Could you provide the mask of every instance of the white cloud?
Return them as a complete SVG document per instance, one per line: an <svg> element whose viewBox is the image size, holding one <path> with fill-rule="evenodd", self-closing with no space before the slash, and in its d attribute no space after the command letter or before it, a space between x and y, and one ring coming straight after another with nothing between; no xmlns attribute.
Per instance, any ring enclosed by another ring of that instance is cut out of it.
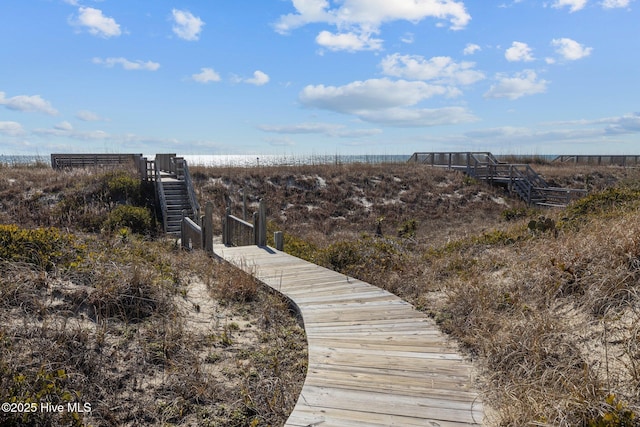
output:
<svg viewBox="0 0 640 427"><path fill-rule="evenodd" d="M415 40L415 37L413 33L406 33L402 38L401 36L401 41L406 44L413 44Z"/></svg>
<svg viewBox="0 0 640 427"><path fill-rule="evenodd" d="M505 51L505 57L508 61L513 62L517 62L522 61L526 62L533 61L534 59L531 48L525 43L515 41L511 44L513 45Z"/></svg>
<svg viewBox="0 0 640 427"><path fill-rule="evenodd" d="M269 144L269 145L277 147L289 147L294 146L296 145L294 141L290 138L289 137L286 137L282 138L268 138L264 140Z"/></svg>
<svg viewBox="0 0 640 427"><path fill-rule="evenodd" d="M71 22L75 25L85 27L87 28L90 34L106 38L113 37L121 35L120 27L113 18L104 16L101 10L89 7L79 7L79 14L77 20Z"/></svg>
<svg viewBox="0 0 640 427"><path fill-rule="evenodd" d="M350 113L366 110L373 110L414 105L424 100L437 95L444 95L448 92L444 86L431 85L424 82L400 80L396 81L384 78L382 79L372 79L364 81L356 81L343 86L308 85L304 88L299 97L301 102L307 106L341 112Z"/></svg>
<svg viewBox="0 0 640 427"><path fill-rule="evenodd" d="M200 83L204 83L217 82L221 81L221 78L219 74L211 68L201 68L201 72L191 76L193 80Z"/></svg>
<svg viewBox="0 0 640 427"><path fill-rule="evenodd" d="M373 50L381 49L382 40L370 38L372 34L379 34L381 25L387 22L402 20L418 23L426 18L433 18L450 21L450 29L459 30L465 27L471 19L462 2L451 0L429 0L425 1L405 0L344 0L336 2L337 6L332 8L330 2L326 0L291 0L296 12L281 16L274 26L277 33L286 34L295 29L311 23L322 23L334 26L340 31L335 35L327 31L321 32L315 41L322 42L333 50L339 50L342 46L349 51L355 51L364 49Z"/></svg>
<svg viewBox="0 0 640 427"><path fill-rule="evenodd" d="M64 121L54 126L55 129L59 130L68 131L72 131L73 129L73 128L72 124L67 121Z"/></svg>
<svg viewBox="0 0 640 427"><path fill-rule="evenodd" d="M471 43L468 43L465 47L463 51L463 54L466 55L471 55L481 50L481 48L479 45Z"/></svg>
<svg viewBox="0 0 640 427"><path fill-rule="evenodd" d="M551 7L558 8L569 7L571 13L575 12L584 8L588 0L555 0Z"/></svg>
<svg viewBox="0 0 640 427"><path fill-rule="evenodd" d="M603 0L601 4L604 9L623 8L628 7L631 1L632 0Z"/></svg>
<svg viewBox="0 0 640 427"><path fill-rule="evenodd" d="M302 123L294 125L285 125L281 126L269 125L262 125L258 128L266 132L284 134L321 134L332 137L347 138L357 138L375 135L382 133L382 129L350 129L345 126L346 125L326 123Z"/></svg>
<svg viewBox="0 0 640 427"><path fill-rule="evenodd" d="M421 56L415 55L402 55L396 54L386 56L381 62L381 67L386 75L403 78L428 81L431 80L440 84L469 85L486 78L483 73L473 69L476 63L470 62L466 62L456 63L451 57L433 57L428 60Z"/></svg>
<svg viewBox="0 0 640 427"><path fill-rule="evenodd" d="M58 115L58 111L51 106L50 102L45 100L39 95L27 96L29 95L21 95L10 98L6 98L4 92L0 92L0 105L5 105L6 108L17 111L28 112L38 112L54 116Z"/></svg>
<svg viewBox="0 0 640 427"><path fill-rule="evenodd" d="M267 84L270 80L269 76L265 73L259 70L255 71L252 78L249 78L242 80L245 83L252 84L257 86L261 86Z"/></svg>
<svg viewBox="0 0 640 427"><path fill-rule="evenodd" d="M114 138L106 132L100 130L90 131L77 131L72 128L67 128L63 125L60 124L51 129L36 129L32 132L36 135L48 137L65 137L83 141L108 140Z"/></svg>
<svg viewBox="0 0 640 427"><path fill-rule="evenodd" d="M531 95L545 92L547 87L548 82L544 80L539 79L534 70L524 70L523 72L517 73L511 77L500 73L496 76L498 83L490 87L489 91L485 93L484 98L506 98L514 100L527 95Z"/></svg>
<svg viewBox="0 0 640 427"><path fill-rule="evenodd" d="M155 62L149 61L144 62L140 60L132 61L125 59L127 58L120 57L116 58L112 57L103 59L95 57L92 61L95 65L96 64L104 65L111 68L116 65L120 65L126 70L138 70L155 71L160 68L160 64Z"/></svg>
<svg viewBox="0 0 640 427"><path fill-rule="evenodd" d="M199 39L199 35L202 30L202 27L206 24L198 17L194 16L191 12L184 10L172 9L172 16L174 21L173 32L180 38L189 41L195 41Z"/></svg>
<svg viewBox="0 0 640 427"><path fill-rule="evenodd" d="M0 121L0 134L15 137L24 135L26 133L20 123L13 121Z"/></svg>
<svg viewBox="0 0 640 427"><path fill-rule="evenodd" d="M566 60L577 60L586 57L590 55L593 49L589 47L585 47L576 41L569 38L562 38L558 39L553 39L551 43L553 46L557 47L556 52L562 56Z"/></svg>
<svg viewBox="0 0 640 427"><path fill-rule="evenodd" d="M293 5L297 12L293 14L283 15L275 25L275 30L281 34L287 34L293 29L301 27L309 23L328 22L334 22L336 18L325 9L329 9L329 2L326 0L292 0Z"/></svg>
<svg viewBox="0 0 640 427"><path fill-rule="evenodd" d="M76 113L75 117L83 121L91 122L94 121L103 121L104 119L97 114L93 112L86 110L81 110Z"/></svg>
<svg viewBox="0 0 640 427"><path fill-rule="evenodd" d="M392 80L384 78L353 82L343 86L310 85L304 88L299 96L300 103L308 107L323 109L346 114L351 114L365 121L393 126L430 126L470 121L476 118L465 109L456 107L438 109L425 109L409 108L425 100L438 95L448 95L452 94L452 89L439 85L433 85L420 81Z"/></svg>
<svg viewBox="0 0 640 427"><path fill-rule="evenodd" d="M611 134L621 134L636 133L640 133L640 113L632 113L619 117L610 119L611 125L605 129L606 133Z"/></svg>
<svg viewBox="0 0 640 427"><path fill-rule="evenodd" d="M473 122L479 120L475 116L466 109L461 107L444 107L446 108L432 109L423 108L421 109L399 108L392 108L384 110L370 111L362 111L358 116L363 120L370 122L389 126L404 127L428 127L449 125Z"/></svg>
<svg viewBox="0 0 640 427"><path fill-rule="evenodd" d="M321 31L316 38L316 43L321 46L333 51L338 51L343 50L351 52L367 50L382 50L382 39L371 38L371 34L365 33L355 33L353 32L334 34L328 31Z"/></svg>

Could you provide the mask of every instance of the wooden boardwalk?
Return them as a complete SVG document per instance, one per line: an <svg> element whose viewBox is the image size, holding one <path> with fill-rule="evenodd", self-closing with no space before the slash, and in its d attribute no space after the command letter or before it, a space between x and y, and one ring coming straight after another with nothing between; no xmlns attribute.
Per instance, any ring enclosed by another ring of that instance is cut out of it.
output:
<svg viewBox="0 0 640 427"><path fill-rule="evenodd" d="M231 247L216 245L213 249L217 255L258 278L263 283L288 297L298 308L302 316L308 342L309 359L307 376L297 403L286 424L291 427L368 426L458 426L481 425L484 417L483 406L472 386L472 369L437 328L433 321L396 296L379 288L270 248L253 246Z"/></svg>

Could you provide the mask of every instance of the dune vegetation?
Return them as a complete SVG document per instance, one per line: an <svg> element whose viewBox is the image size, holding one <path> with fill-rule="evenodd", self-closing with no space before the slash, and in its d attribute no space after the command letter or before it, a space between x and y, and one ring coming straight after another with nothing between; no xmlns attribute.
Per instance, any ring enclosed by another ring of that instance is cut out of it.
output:
<svg viewBox="0 0 640 427"><path fill-rule="evenodd" d="M302 166L294 168L198 169L195 174L201 198L217 201L219 206L231 201L237 213L245 192L252 207L261 197L267 201L271 228L285 231L285 251L358 278L394 292L431 316L474 362L478 372L477 383L487 410L487 425L618 426L640 425L640 310L640 170L632 168L534 165L552 185L590 190L589 196L564 209L533 209L503 192L457 173L416 165L362 165Z"/></svg>
<svg viewBox="0 0 640 427"><path fill-rule="evenodd" d="M284 300L262 289L254 279L201 253L187 253L158 232L153 209L153 192L130 170L77 170L58 172L44 166L0 166L0 401L14 404L16 411L0 412L0 426L83 426L139 425L262 426L283 424L296 401L306 373L306 345L303 331ZM51 408L64 407L63 412L43 408Z"/></svg>
<svg viewBox="0 0 640 427"><path fill-rule="evenodd" d="M476 379L491 426L637 426L640 413L640 220L640 170L629 168L534 165L552 185L588 189L591 195L564 209L533 209L497 189L454 172L407 164L336 164L287 167L219 168L190 168L200 202L213 201L215 234L221 234L220 219L227 204L240 216L244 193L249 211L254 211L260 198L266 201L270 230L285 231L285 251L390 290L432 317L477 367ZM296 400L306 372L305 335L283 301L260 287L253 279L198 252L184 252L157 231L152 192L129 170L79 170L55 172L45 167L0 166L0 302L0 360L2 401L90 402L91 413L36 414L1 414L0 425L204 425L241 426L282 425Z"/></svg>

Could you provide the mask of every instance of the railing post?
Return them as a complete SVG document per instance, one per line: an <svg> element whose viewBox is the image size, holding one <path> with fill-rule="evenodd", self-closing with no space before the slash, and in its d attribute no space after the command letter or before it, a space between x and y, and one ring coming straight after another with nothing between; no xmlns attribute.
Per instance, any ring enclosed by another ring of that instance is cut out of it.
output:
<svg viewBox="0 0 640 427"><path fill-rule="evenodd" d="M231 208L227 206L225 213L225 215L223 219L223 244L227 246L231 244L230 233L230 220L229 218L231 214Z"/></svg>
<svg viewBox="0 0 640 427"><path fill-rule="evenodd" d="M182 248L189 248L186 230L185 229L185 224L186 210L183 209L181 213L182 216L181 221L180 233L181 237L181 244Z"/></svg>
<svg viewBox="0 0 640 427"><path fill-rule="evenodd" d="M284 244L283 233L282 231L277 231L275 232L274 233L274 238L275 248L280 251L283 251Z"/></svg>
<svg viewBox="0 0 640 427"><path fill-rule="evenodd" d="M246 191L246 187L243 187L242 193L243 205L242 210L243 220L246 221L247 219L247 202Z"/></svg>
<svg viewBox="0 0 640 427"><path fill-rule="evenodd" d="M259 246L259 213L254 211L253 216L253 232L254 244L258 246Z"/></svg>
<svg viewBox="0 0 640 427"><path fill-rule="evenodd" d="M258 246L266 246L266 210L265 203L262 198L259 203L259 216L258 221L259 219L258 236Z"/></svg>
<svg viewBox="0 0 640 427"><path fill-rule="evenodd" d="M514 184L513 169L513 165L509 165L509 192L512 193L513 191Z"/></svg>
<svg viewBox="0 0 640 427"><path fill-rule="evenodd" d="M205 214L203 224L202 223L203 228L202 235L204 240L203 247L208 254L213 254L213 205L210 201L205 204Z"/></svg>

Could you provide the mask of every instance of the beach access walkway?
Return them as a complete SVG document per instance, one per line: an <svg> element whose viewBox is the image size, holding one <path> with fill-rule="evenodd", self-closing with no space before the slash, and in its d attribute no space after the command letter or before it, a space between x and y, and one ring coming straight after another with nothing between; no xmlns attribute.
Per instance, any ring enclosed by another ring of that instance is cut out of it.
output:
<svg viewBox="0 0 640 427"><path fill-rule="evenodd" d="M301 315L308 342L308 369L306 379L296 405L285 425L290 427L421 426L437 427L481 425L484 417L483 406L473 388L473 369L439 330L432 320L395 295L369 284L265 246L235 246L213 245L216 255L252 275L266 285L290 299Z"/></svg>

